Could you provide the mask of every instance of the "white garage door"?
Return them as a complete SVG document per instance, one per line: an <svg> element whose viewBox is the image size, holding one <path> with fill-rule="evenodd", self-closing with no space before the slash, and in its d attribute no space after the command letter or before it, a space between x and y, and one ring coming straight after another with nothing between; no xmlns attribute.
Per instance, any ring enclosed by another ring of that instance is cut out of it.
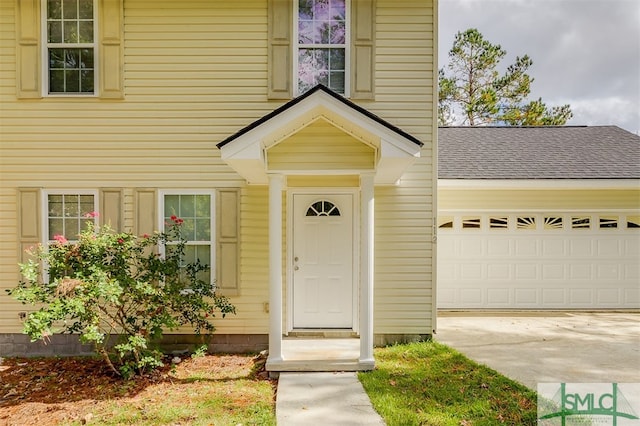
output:
<svg viewBox="0 0 640 426"><path fill-rule="evenodd" d="M439 216L438 243L438 307L444 309L640 309L640 218L636 215L628 215L617 213L567 213L549 214L527 213L492 213L474 214L453 212Z"/></svg>

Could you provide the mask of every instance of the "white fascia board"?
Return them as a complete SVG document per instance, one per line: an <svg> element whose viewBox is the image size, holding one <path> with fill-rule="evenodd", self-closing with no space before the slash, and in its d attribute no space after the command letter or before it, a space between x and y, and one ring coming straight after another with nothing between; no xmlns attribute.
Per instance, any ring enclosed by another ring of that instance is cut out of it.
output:
<svg viewBox="0 0 640 426"><path fill-rule="evenodd" d="M225 158L231 158L238 152L242 151L252 144L260 144L262 149L265 141L269 140L269 147L278 143L279 139L276 135L281 132L283 128L288 128L287 124L306 117L309 123L317 118L325 115L337 124L341 121L345 121L381 138L410 155L414 156L420 152L420 146L410 141L388 128L355 110L336 99L323 92L317 92L290 108L280 113L276 116L252 129L220 149L226 151ZM300 128L307 124L306 120Z"/></svg>
<svg viewBox="0 0 640 426"><path fill-rule="evenodd" d="M438 189L458 189L462 190L467 189L636 189L640 190L640 179L542 179L538 180L534 179L493 180L473 179L438 179Z"/></svg>

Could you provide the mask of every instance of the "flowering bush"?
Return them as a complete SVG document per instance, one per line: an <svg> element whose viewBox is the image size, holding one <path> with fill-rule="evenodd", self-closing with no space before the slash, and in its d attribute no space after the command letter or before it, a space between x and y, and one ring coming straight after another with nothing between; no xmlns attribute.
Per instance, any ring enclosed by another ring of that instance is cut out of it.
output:
<svg viewBox="0 0 640 426"><path fill-rule="evenodd" d="M174 330L182 326L189 326L197 333L213 333L215 328L211 320L217 312L223 317L229 313L235 313L235 308L228 299L217 294L213 285L201 279L202 273L210 267L199 262L184 264L186 242L180 231L182 219L173 216L167 231L138 237L130 233L117 233L107 226L97 227L90 223L77 242L70 243L64 236L54 236L55 242L48 247L40 245L30 250L31 260L20 265L23 279L17 287L7 291L15 298L25 304L42 306L27 316L24 331L33 340L46 340L55 332L78 333L82 342L91 343L116 374L128 377L162 365L162 353L152 348L166 330ZM165 256L158 255L156 250L160 245L166 248ZM46 265L48 279L43 279L41 265Z"/></svg>

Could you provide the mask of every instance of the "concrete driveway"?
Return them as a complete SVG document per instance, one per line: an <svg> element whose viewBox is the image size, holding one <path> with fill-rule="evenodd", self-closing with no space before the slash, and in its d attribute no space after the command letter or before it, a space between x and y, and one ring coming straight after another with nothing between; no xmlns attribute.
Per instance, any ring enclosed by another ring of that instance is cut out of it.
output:
<svg viewBox="0 0 640 426"><path fill-rule="evenodd" d="M535 391L538 382L593 383L631 382L640 383L640 313L578 313L556 312L534 313L451 313L445 312L438 315L438 328L434 339L456 349L470 358L522 383Z"/></svg>

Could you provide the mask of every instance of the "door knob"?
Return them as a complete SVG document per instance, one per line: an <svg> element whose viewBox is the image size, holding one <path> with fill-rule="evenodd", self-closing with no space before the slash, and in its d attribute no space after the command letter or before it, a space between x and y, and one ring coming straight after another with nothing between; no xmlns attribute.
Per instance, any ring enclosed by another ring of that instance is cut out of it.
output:
<svg viewBox="0 0 640 426"><path fill-rule="evenodd" d="M297 257L298 256L294 257L294 262L296 262L300 259Z"/></svg>
<svg viewBox="0 0 640 426"><path fill-rule="evenodd" d="M294 268L295 271L299 270L299 268L300 267L296 266Z"/></svg>

